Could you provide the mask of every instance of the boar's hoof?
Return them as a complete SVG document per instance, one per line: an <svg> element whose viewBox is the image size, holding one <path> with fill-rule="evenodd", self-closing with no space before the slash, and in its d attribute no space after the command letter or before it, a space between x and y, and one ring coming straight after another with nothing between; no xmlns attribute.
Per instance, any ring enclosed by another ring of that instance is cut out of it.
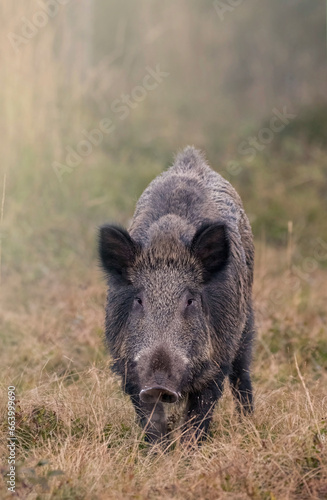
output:
<svg viewBox="0 0 327 500"><path fill-rule="evenodd" d="M140 391L140 398L142 402L147 403L154 403L158 402L167 403L173 403L177 402L178 398L178 393L172 390L165 388L167 387L156 385L158 386L149 387Z"/></svg>

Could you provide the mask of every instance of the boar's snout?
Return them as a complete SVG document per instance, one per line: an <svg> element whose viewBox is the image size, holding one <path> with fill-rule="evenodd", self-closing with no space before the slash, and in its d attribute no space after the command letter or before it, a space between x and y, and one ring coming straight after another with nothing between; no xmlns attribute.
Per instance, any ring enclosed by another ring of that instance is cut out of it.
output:
<svg viewBox="0 0 327 500"><path fill-rule="evenodd" d="M153 348L144 350L139 356L137 364L137 368L140 382L140 391L139 396L142 402L147 403L154 403L158 402L167 403L176 403L180 396L180 390L183 384L183 379L186 372L186 363L179 353L166 346L160 345Z"/></svg>
<svg viewBox="0 0 327 500"><path fill-rule="evenodd" d="M154 403L158 402L167 403L176 403L179 397L178 393L172 390L160 385L155 386L146 388L140 391L140 399L145 403Z"/></svg>

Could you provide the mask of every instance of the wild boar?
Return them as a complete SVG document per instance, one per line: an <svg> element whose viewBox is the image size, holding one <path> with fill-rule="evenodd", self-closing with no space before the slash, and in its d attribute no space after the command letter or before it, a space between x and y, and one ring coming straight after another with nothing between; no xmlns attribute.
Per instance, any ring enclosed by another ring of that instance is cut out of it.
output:
<svg viewBox="0 0 327 500"><path fill-rule="evenodd" d="M253 411L253 401L250 371L252 345L255 331L252 298L254 251L252 232L240 198L230 183L207 165L202 154L192 147L188 147L178 155L173 166L153 180L140 197L129 230L113 225L105 225L100 228L99 243L100 260L108 278L108 289L105 332L107 341L113 360L113 370L123 378L123 388L130 397L148 441L160 441L167 433L166 405L184 401L185 411L183 434L199 441L206 436L215 404L222 394L224 381L227 376L240 411L248 413Z"/></svg>

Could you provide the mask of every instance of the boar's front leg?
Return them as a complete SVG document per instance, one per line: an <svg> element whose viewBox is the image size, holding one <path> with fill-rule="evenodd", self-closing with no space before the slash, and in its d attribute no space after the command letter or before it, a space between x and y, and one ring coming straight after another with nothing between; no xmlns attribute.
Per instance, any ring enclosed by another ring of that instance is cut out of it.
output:
<svg viewBox="0 0 327 500"><path fill-rule="evenodd" d="M244 414L251 414L253 411L253 400L252 385L251 381L249 368L248 357L246 352L241 352L237 357L233 363L233 367L232 372L230 375L230 381L233 394L237 403L237 407L240 413L244 412Z"/></svg>
<svg viewBox="0 0 327 500"><path fill-rule="evenodd" d="M229 376L231 386L233 394L237 403L238 409L241 413L249 414L253 412L253 397L251 380L250 375L250 369L252 349L252 345L254 334L253 314L251 313L249 316L248 320L242 335L240 347L235 359L232 364L232 370Z"/></svg>
<svg viewBox="0 0 327 500"><path fill-rule="evenodd" d="M131 396L131 397L139 422L145 433L145 441L154 443L161 441L167 433L167 425L165 413L163 405L161 402L153 403L145 403L141 401L138 395L136 396Z"/></svg>
<svg viewBox="0 0 327 500"><path fill-rule="evenodd" d="M201 391L192 393L189 394L186 410L186 417L182 437L183 442L198 442L206 438L207 436L209 425L211 421L213 412L215 405L222 394L224 381L226 373L223 371L216 380L212 381L206 388Z"/></svg>

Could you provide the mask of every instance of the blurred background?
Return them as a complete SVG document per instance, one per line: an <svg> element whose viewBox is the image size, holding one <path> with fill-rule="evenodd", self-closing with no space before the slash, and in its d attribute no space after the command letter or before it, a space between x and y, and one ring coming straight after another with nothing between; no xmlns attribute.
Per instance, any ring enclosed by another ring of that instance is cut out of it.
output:
<svg viewBox="0 0 327 500"><path fill-rule="evenodd" d="M230 181L240 193L253 227L260 262L260 248L278 249L273 258L279 273L283 262L300 270L296 275L302 286L310 281L312 274L327 262L327 128L326 3L321 0L292 0L202 1L188 0L157 2L146 0L48 0L40 1L1 2L1 75L0 96L2 229L1 234L2 280L11 303L25 311L38 310L51 284L86 284L96 281L105 293L97 265L96 241L98 225L109 220L128 225L137 199L150 180L172 163L174 154L190 143L204 151L210 164ZM60 297L54 293L53 304L60 304Z"/></svg>

